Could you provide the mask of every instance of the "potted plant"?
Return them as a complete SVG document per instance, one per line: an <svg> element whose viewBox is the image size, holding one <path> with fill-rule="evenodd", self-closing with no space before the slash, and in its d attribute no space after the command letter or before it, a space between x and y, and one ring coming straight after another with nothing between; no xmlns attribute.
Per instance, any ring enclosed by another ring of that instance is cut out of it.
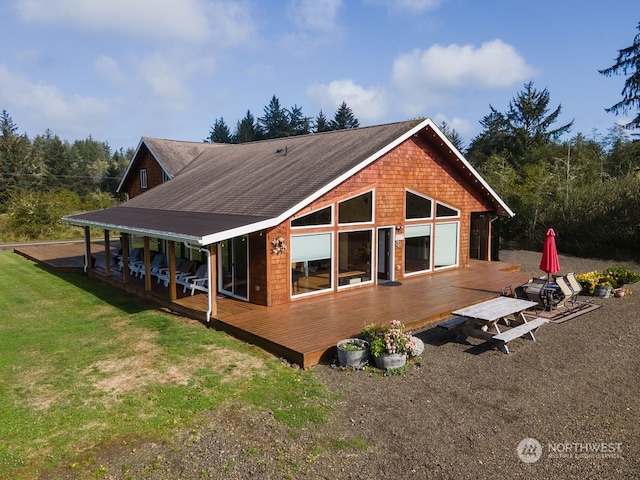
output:
<svg viewBox="0 0 640 480"><path fill-rule="evenodd" d="M368 363L369 351L369 343L365 340L358 338L348 338L337 343L338 361L341 367L349 367L359 369L364 367Z"/></svg>
<svg viewBox="0 0 640 480"><path fill-rule="evenodd" d="M631 290L627 288L623 287L618 287L613 290L614 297L619 298L621 298L625 296L625 294L631 294Z"/></svg>
<svg viewBox="0 0 640 480"><path fill-rule="evenodd" d="M612 278L604 272L599 272L597 269L592 271L576 275L576 279L582 284L584 291L590 295L606 298L610 296L612 289Z"/></svg>
<svg viewBox="0 0 640 480"><path fill-rule="evenodd" d="M415 340L409 332L404 332L404 325L397 320L392 320L388 326L366 326L362 333L367 334L375 334L370 343L370 350L376 367L386 370L404 367L408 355L416 350Z"/></svg>
<svg viewBox="0 0 640 480"><path fill-rule="evenodd" d="M623 287L624 284L634 283L640 280L640 275L632 271L620 266L614 266L608 268L601 272L596 270L576 275L576 279L581 283L586 293L600 297L607 298L611 295L613 289Z"/></svg>

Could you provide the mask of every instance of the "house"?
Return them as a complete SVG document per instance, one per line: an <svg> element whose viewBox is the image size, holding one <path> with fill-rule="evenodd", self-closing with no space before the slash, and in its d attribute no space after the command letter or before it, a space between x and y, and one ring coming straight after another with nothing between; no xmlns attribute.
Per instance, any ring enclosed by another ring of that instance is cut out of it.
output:
<svg viewBox="0 0 640 480"><path fill-rule="evenodd" d="M180 279L176 279L176 258L195 259L208 265L206 277L192 293L208 296L207 320L216 314L216 296L220 294L259 305L272 306L323 294L370 287L383 282L397 282L411 276L436 275L441 271L467 267L471 258L491 261L492 219L514 216L512 211L433 123L428 119L239 144L219 144L162 140L143 137L118 189L130 198L121 206L64 217L65 222L86 228L86 258L90 258L89 226L104 230L108 253L110 232L120 232L125 266L134 242L141 242L144 254L145 289L150 290L152 252L163 252L168 270L167 297L175 301ZM125 267L122 282L131 280Z"/></svg>

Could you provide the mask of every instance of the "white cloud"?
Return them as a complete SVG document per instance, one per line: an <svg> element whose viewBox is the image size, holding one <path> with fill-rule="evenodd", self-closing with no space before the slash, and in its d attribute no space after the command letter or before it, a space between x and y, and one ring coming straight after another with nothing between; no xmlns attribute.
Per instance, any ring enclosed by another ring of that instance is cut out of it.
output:
<svg viewBox="0 0 640 480"><path fill-rule="evenodd" d="M455 44L447 46L435 45L424 51L417 49L402 55L395 60L393 67L393 82L397 87L423 85L430 87L447 88L457 88L471 85L488 88L501 88L508 87L527 79L535 72L511 45L506 44L499 39L484 43L478 49L471 45L460 46Z"/></svg>
<svg viewBox="0 0 640 480"><path fill-rule="evenodd" d="M395 7L402 10L407 10L416 13L420 13L429 10L434 9L440 5L441 1L439 0L395 0L394 3Z"/></svg>
<svg viewBox="0 0 640 480"><path fill-rule="evenodd" d="M16 118L21 117L27 118L30 124L35 125L41 130L37 132L28 132L32 134L38 134L50 127L55 132L69 132L71 138L88 135L98 129L107 122L106 118L112 113L109 103L105 99L80 95L68 95L51 85L41 83L37 84L29 81L22 76L10 72L6 67L0 66L0 104L6 105L8 110L15 113Z"/></svg>
<svg viewBox="0 0 640 480"><path fill-rule="evenodd" d="M121 70L117 61L111 57L103 55L94 61L93 69L95 74L100 78L114 84L122 84L126 79L126 75Z"/></svg>
<svg viewBox="0 0 640 480"><path fill-rule="evenodd" d="M382 89L378 88L365 89L351 80L336 80L326 84L317 84L310 86L307 90L307 94L319 104L320 104L325 114L330 118L343 101L351 108L357 118L361 121L374 121L383 117L386 112L386 94Z"/></svg>
<svg viewBox="0 0 640 480"><path fill-rule="evenodd" d="M201 42L213 40L226 46L245 42L253 35L254 26L250 18L249 7L243 2L199 0L47 0L16 0L15 7L21 18L27 22L58 24L93 31L119 32L129 36L172 39Z"/></svg>
<svg viewBox="0 0 640 480"><path fill-rule="evenodd" d="M400 12L408 12L416 14L422 13L426 11L436 9L442 2L442 0L363 0L367 3L384 7Z"/></svg>
<svg viewBox="0 0 640 480"><path fill-rule="evenodd" d="M337 13L342 5L342 0L291 0L287 10L289 16L297 28L304 30L333 30L336 26Z"/></svg>

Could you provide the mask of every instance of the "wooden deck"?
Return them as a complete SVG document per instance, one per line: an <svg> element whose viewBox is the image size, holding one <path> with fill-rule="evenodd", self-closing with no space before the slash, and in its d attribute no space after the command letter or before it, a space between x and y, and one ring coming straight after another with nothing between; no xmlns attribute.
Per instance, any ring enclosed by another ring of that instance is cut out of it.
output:
<svg viewBox="0 0 640 480"><path fill-rule="evenodd" d="M229 298L217 298L218 312L211 321L211 325L306 368L333 359L337 341L356 335L364 325L371 323L386 323L394 319L401 321L408 329L417 332L448 316L453 311L499 295L503 287L524 282L530 277L520 272L518 266L495 262L472 261L470 267L405 279L399 286L368 286L294 301L288 304L269 307L255 305ZM73 267L73 257L77 270L82 271L84 246L80 244L24 248L15 250L33 260L48 263L54 269L56 264L68 270ZM207 307L206 294L182 295L172 304L163 293L163 287L154 281L154 292L143 292L166 307L203 322ZM142 293L134 278L129 289ZM91 252L100 255L100 246L96 246ZM100 258L98 257L96 272L100 273ZM118 285L117 278L111 278L110 283ZM42 249L41 257L37 249Z"/></svg>

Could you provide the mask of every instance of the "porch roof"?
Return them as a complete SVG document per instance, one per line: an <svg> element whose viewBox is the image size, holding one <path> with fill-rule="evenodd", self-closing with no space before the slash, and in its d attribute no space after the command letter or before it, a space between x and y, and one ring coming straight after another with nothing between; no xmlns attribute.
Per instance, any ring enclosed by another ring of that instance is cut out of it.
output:
<svg viewBox="0 0 640 480"><path fill-rule="evenodd" d="M70 223L80 226L88 226L163 239L198 244L203 244L203 237L224 233L228 237L240 235L265 228L268 217L179 211L157 209L153 210L124 206L117 207L75 215L65 219Z"/></svg>

